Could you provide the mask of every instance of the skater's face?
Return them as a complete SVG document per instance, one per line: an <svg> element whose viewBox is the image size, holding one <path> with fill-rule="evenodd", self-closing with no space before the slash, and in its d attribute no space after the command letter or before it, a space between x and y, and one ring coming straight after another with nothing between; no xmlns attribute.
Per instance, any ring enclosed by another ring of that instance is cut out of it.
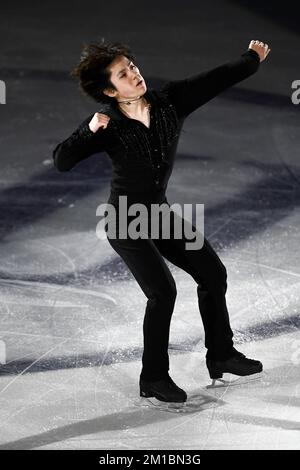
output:
<svg viewBox="0 0 300 470"><path fill-rule="evenodd" d="M142 95L147 91L147 87L143 78L138 68L131 60L124 56L118 56L107 68L110 74L110 79L117 90L107 89L103 92L111 97L116 98L119 102L119 100L131 98L135 98Z"/></svg>

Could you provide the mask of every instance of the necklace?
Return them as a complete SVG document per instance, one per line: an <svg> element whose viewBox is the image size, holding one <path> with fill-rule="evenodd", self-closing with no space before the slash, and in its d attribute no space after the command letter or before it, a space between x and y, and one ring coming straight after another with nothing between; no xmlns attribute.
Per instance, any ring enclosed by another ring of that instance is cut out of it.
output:
<svg viewBox="0 0 300 470"><path fill-rule="evenodd" d="M140 98L133 99L129 101L118 101L118 103L126 103L128 105L132 104L131 103L131 102L136 101L142 98L142 96L138 97Z"/></svg>
<svg viewBox="0 0 300 470"><path fill-rule="evenodd" d="M147 109L148 119L150 115L151 103L147 103L146 107ZM132 118L132 116L131 116L123 109L119 106L119 107L121 110L127 117ZM145 98L143 97L139 97L144 99L144 101L146 101ZM120 103L119 101L118 103Z"/></svg>

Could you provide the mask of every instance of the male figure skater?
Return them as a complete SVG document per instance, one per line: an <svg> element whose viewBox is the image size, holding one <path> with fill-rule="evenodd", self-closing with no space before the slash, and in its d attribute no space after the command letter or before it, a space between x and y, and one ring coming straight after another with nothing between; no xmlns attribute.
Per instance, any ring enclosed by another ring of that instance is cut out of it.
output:
<svg viewBox="0 0 300 470"><path fill-rule="evenodd" d="M127 196L127 204L142 203L149 207L154 204L168 203L165 192L172 169L180 132L184 119L191 113L226 89L255 73L270 51L268 45L256 40L251 41L246 51L237 59L185 79L168 81L160 90L148 89L129 47L119 42L107 43L103 40L84 47L80 61L70 74L79 79L81 89L98 103L98 111L92 114L65 140L56 146L53 152L54 164L59 171L68 171L81 161L98 152L106 151L112 161L113 173L109 203L114 205L117 211L121 210L118 196ZM176 287L174 279L163 258L191 274L197 285L198 304L205 331L206 362L210 376L213 380L220 379L225 371L241 376L262 372L262 362L247 358L233 347L232 335L225 297L227 286L226 268L206 238L201 249L187 250L185 234L179 239L174 238L174 219L170 224L171 238L125 238L106 236L112 248L122 257L148 299L143 324L144 346L139 384L141 397L153 397L166 402L184 402L187 398L186 392L177 386L169 375L169 365L168 348L170 323L176 296Z"/></svg>

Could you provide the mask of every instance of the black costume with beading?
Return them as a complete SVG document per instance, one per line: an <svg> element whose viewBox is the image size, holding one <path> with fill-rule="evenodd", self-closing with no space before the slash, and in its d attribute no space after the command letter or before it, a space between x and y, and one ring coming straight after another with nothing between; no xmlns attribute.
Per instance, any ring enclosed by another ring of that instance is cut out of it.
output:
<svg viewBox="0 0 300 470"><path fill-rule="evenodd" d="M164 202L169 205L166 196L167 186L172 170L181 128L186 117L198 108L229 87L247 78L257 71L260 63L259 55L253 49L248 49L240 58L183 80L169 81L160 90L148 89L144 95L147 101L151 103L149 128L139 121L125 116L114 101L111 105L100 105L97 111L108 115L110 119L106 128L93 133L87 124L92 120L93 113L77 128L69 138L57 145L53 152L54 164L59 171L68 171L78 163L93 154L105 151L111 159L113 171L109 201L118 211L119 195L127 196L127 204L142 203L147 205ZM157 380L167 376L169 368L168 348L170 324L176 297L176 287L174 279L163 258L165 258L191 275L197 284L198 303L205 331L205 345L207 349L207 359L224 360L232 355L233 341L225 299L226 287L226 268L205 237L203 247L198 250L186 250L187 238L176 239L172 236L174 228L172 223L170 239L121 239L107 238L112 247L124 260L148 299L143 326L144 340L143 365L141 377L146 380Z"/></svg>

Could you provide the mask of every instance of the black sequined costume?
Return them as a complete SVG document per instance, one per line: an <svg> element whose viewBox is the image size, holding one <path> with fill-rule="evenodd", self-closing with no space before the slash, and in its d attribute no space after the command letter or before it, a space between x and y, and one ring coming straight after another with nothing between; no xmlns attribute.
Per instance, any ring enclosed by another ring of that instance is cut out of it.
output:
<svg viewBox="0 0 300 470"><path fill-rule="evenodd" d="M227 88L245 79L257 71L260 63L259 55L249 48L239 59L227 63L213 69L182 80L170 81L159 90L148 89L144 96L151 104L149 128L138 120L126 117L116 105L98 107L98 112L102 112L111 118L106 129L100 129L94 134L87 125L92 120L93 114L83 121L70 137L56 146L53 153L54 163L58 171L68 171L81 161L96 153L105 151L111 159L113 172L109 200L117 209L120 195L127 195L129 205L138 202L147 204L166 202L166 189L172 170L181 128L185 118L192 112ZM190 274L196 282L199 305L205 331L205 342L208 358L221 360L230 356L233 344L225 298L226 288L226 269L206 238L202 249L188 252L185 248L186 239L174 240L150 240L108 239L112 247L123 258L148 299L144 321L144 345L142 378L148 381L165 377L169 368L168 345L170 322L176 295L175 281L163 259L164 257Z"/></svg>

